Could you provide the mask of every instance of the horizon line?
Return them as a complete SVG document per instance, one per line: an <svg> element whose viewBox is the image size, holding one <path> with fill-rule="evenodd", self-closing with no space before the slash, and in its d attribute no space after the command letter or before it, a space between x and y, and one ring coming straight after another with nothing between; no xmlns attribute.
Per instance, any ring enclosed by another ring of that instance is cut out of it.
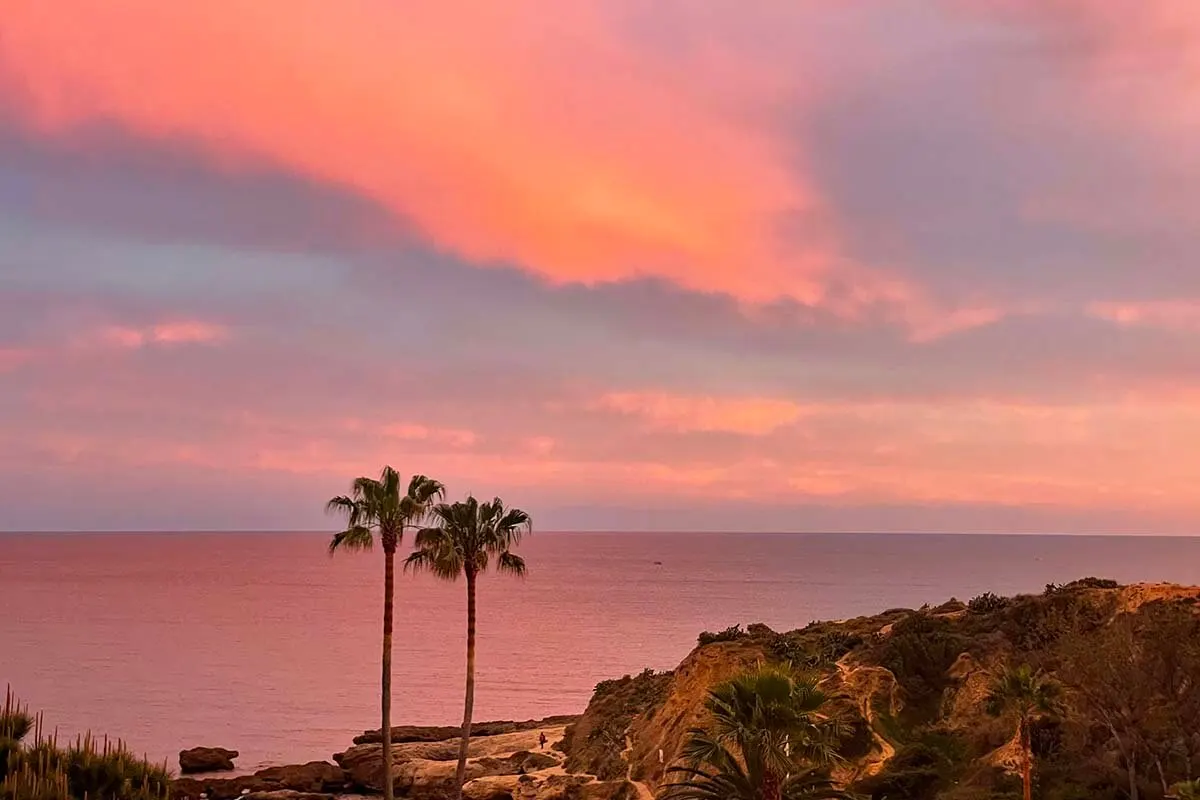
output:
<svg viewBox="0 0 1200 800"><path fill-rule="evenodd" d="M948 531L907 529L901 530L742 530L720 529L693 530L681 529L634 529L580 528L537 531L536 535L575 535L590 534L613 535L723 535L750 536L998 536L1021 537L1133 538L1200 538L1200 533L1178 533L1118 531L1024 531L978 530ZM31 535L294 535L331 535L330 530L320 529L264 528L256 529L221 528L203 529L115 529L0 529L0 536Z"/></svg>

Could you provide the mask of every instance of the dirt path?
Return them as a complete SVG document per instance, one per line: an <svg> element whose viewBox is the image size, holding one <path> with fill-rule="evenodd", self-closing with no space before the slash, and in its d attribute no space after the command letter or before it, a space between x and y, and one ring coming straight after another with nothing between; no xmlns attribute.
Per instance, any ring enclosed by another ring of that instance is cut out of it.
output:
<svg viewBox="0 0 1200 800"><path fill-rule="evenodd" d="M635 787L639 800L654 800L654 794L644 782L634 780L632 776L633 769L633 765L629 758L632 753L633 745L630 736L626 732L625 739L625 748L620 754L622 759L626 761L627 767L626 780Z"/></svg>
<svg viewBox="0 0 1200 800"><path fill-rule="evenodd" d="M884 766L896 753L894 746L879 732L875 713L872 704L872 699L880 687L883 673L892 675L881 667L852 667L845 657L835 663L842 681L851 697L856 700L860 713L867 722L874 743L879 751L878 757L868 762L864 768L864 775L871 776L878 774Z"/></svg>

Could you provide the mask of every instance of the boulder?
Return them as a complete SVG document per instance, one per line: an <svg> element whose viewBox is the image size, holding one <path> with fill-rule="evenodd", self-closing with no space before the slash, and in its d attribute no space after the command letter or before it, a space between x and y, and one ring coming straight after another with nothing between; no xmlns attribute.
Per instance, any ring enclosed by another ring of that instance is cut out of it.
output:
<svg viewBox="0 0 1200 800"><path fill-rule="evenodd" d="M281 790L258 792L252 792L242 796L240 800L334 800L334 794L303 792L285 789Z"/></svg>
<svg viewBox="0 0 1200 800"><path fill-rule="evenodd" d="M546 752L517 751L507 758L520 773L534 772L555 767L560 764L561 760Z"/></svg>
<svg viewBox="0 0 1200 800"><path fill-rule="evenodd" d="M341 791L346 785L345 771L337 765L322 761L315 761L300 765L291 765L267 768L256 772L253 776L264 782L276 784L280 790L304 793L326 793Z"/></svg>
<svg viewBox="0 0 1200 800"><path fill-rule="evenodd" d="M187 774L220 771L230 771L234 769L233 759L239 756L238 751L215 747L197 747L179 752L180 773Z"/></svg>
<svg viewBox="0 0 1200 800"><path fill-rule="evenodd" d="M539 781L535 781L533 785L534 790L533 795L529 800L582 800L583 794L583 786L595 780L590 776L585 776L566 774L562 775L550 775ZM525 800L524 794L521 800Z"/></svg>
<svg viewBox="0 0 1200 800"><path fill-rule="evenodd" d="M632 782L621 780L612 781L595 781L584 784L581 788L580 800L635 800L640 795Z"/></svg>
<svg viewBox="0 0 1200 800"><path fill-rule="evenodd" d="M256 794L290 791L303 794L336 793L342 791L347 783L346 775L340 767L326 762L310 762L302 765L292 765L268 768L249 775L223 779L215 778L181 778L172 782L172 797L197 799L202 792L211 800L235 800L245 793Z"/></svg>

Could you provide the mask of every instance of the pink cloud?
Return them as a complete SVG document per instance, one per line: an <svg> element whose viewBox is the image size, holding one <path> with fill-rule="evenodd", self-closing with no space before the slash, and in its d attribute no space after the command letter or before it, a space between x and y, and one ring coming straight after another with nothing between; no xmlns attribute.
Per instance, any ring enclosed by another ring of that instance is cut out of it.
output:
<svg viewBox="0 0 1200 800"><path fill-rule="evenodd" d="M637 417L651 427L683 431L717 431L750 435L764 435L798 421L804 413L803 407L787 400L752 397L736 397L732 398L678 395L659 392L616 392L603 395L594 403L597 408Z"/></svg>
<svg viewBox="0 0 1200 800"><path fill-rule="evenodd" d="M33 350L26 348L0 348L0 374L14 370L33 360L34 354Z"/></svg>
<svg viewBox="0 0 1200 800"><path fill-rule="evenodd" d="M384 463L437 476L458 490L500 494L523 505L570 504L618 495L626 502L736 501L751 504L796 503L812 498L835 504L890 503L992 503L1080 508L1125 508L1178 517L1200 514L1195 490L1195 452L1200 451L1200 411L1193 395L1165 394L1078 405L943 400L860 403L811 403L740 398L723 403L667 393L614 394L606 400L613 407L566 403L554 414L515 408L502 419L477 417L469 430L432 411L390 425L333 414L291 414L268 403L244 410L219 405L174 410L181 420L146 425L164 410L160 397L128 383L120 394L47 392L31 398L45 424L0 425L0 462L19 470L27 455L11 463L5 453L34 453L46 463L102 470L107 479L128 480L148 467L164 475L217 474L249 484L277 475L299 475L334 492L356 474L369 474ZM715 430L739 432L742 438L697 435ZM801 410L797 425L786 403ZM598 426L596 410L610 412Z"/></svg>
<svg viewBox="0 0 1200 800"><path fill-rule="evenodd" d="M430 427L425 425L408 423L386 425L381 431L385 436L396 439L417 442L426 442L437 445L443 445L455 448L468 448L476 444L479 438L475 432L467 429Z"/></svg>
<svg viewBox="0 0 1200 800"><path fill-rule="evenodd" d="M1125 327L1146 326L1164 328L1183 331L1200 331L1200 299L1183 299L1179 300L1151 301L1126 303L1112 302L1101 302L1090 304L1087 309L1088 314L1096 318L1103 319Z"/></svg>
<svg viewBox="0 0 1200 800"><path fill-rule="evenodd" d="M194 321L178 322L162 323L146 327L108 326L84 338L85 342L101 344L120 348L137 349L149 346L168 346L186 344L214 344L222 342L229 338L228 328L216 324Z"/></svg>

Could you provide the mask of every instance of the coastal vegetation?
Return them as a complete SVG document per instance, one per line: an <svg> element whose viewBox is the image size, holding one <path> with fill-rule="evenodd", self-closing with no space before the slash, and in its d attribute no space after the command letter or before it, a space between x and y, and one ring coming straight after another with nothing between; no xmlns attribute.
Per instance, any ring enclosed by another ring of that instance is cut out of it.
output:
<svg viewBox="0 0 1200 800"><path fill-rule="evenodd" d="M843 716L852 734L840 743L831 774L838 786L871 800L1156 800L1195 794L1200 761L1200 588L1168 585L1121 586L1107 579L1090 578L1048 587L1041 594L956 601L835 622L815 622L788 633L753 624L702 635L699 646L667 677L627 678L624 686L603 682L574 731L595 733L624 727L633 743L619 744L614 736L567 736L568 764L604 764L625 757L630 773L659 790L673 782L671 768L685 765L690 730L704 726L710 689L760 666L789 666L814 672L831 712Z"/></svg>
<svg viewBox="0 0 1200 800"><path fill-rule="evenodd" d="M470 495L465 501L433 506L431 515L436 525L422 529L416 535L414 550L405 561L406 569L429 572L441 580L455 581L461 576L465 580L467 603L466 677L464 711L455 784L456 797L461 800L470 738L474 696L476 632L476 582L493 564L498 572L520 577L526 573L525 560L511 551L531 529L531 519L527 513L517 508L507 508L499 498L481 503Z"/></svg>
<svg viewBox="0 0 1200 800"><path fill-rule="evenodd" d="M1016 740L1021 754L1020 767L1023 789L1024 800L1031 800L1033 763L1032 740L1033 725L1040 720L1055 718L1061 711L1061 686L1040 670L1035 671L1027 663L1014 668L1005 666L1000 670L989 689L986 698L988 712L994 716L1011 718L1016 724Z"/></svg>
<svg viewBox="0 0 1200 800"><path fill-rule="evenodd" d="M788 668L769 667L742 674L711 689L703 704L707 716L702 727L689 729L680 754L681 764L666 770L672 781L663 785L659 800L804 800L852 798L830 778L827 767L838 758L838 743L850 733L837 714L829 712L828 697L812 676L796 676Z"/></svg>
<svg viewBox="0 0 1200 800"><path fill-rule="evenodd" d="M121 742L99 739L87 734L62 747L56 737L43 736L39 717L33 715L8 691L0 711L0 800L164 800L170 796L170 777L164 766L155 765L130 753Z"/></svg>
<svg viewBox="0 0 1200 800"><path fill-rule="evenodd" d="M381 694L381 727L383 746L384 800L393 800L391 732L391 706L395 554L406 530L414 527L423 520L433 500L444 495L444 488L441 483L422 475L414 475L403 493L400 488L401 480L397 470L385 465L379 478L359 477L353 481L350 494L333 497L326 505L327 511L343 515L346 520L346 528L333 536L328 549L332 554L339 550L363 551L372 549L375 537L379 537L384 553L385 568L384 583Z"/></svg>

